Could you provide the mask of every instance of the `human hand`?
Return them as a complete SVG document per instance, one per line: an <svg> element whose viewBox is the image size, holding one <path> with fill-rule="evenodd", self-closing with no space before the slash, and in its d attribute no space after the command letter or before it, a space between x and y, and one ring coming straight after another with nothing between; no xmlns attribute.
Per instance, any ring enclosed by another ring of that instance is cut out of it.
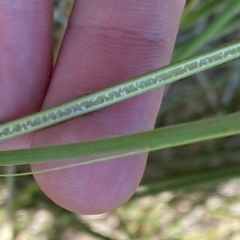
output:
<svg viewBox="0 0 240 240"><path fill-rule="evenodd" d="M87 93L98 91L161 67L169 63L182 11L185 0L154 0L150 1L138 0L76 0L67 31L58 60L52 75L52 41L51 37L52 25L52 2L48 0L10 0L0 4L0 71L0 107L1 111L0 122L5 122L39 111L41 107L45 109L76 99ZM140 181L145 167L147 155L145 154L87 166L68 169L50 173L35 175L36 181L45 194L62 207L74 212L84 214L97 214L113 210L123 204L132 196ZM0 145L1 150L35 147L72 143L149 130L153 128L156 117L162 98L163 90L159 89L109 107L35 133L8 141ZM80 159L75 160L37 164L32 165L32 170L36 171L76 163Z"/></svg>

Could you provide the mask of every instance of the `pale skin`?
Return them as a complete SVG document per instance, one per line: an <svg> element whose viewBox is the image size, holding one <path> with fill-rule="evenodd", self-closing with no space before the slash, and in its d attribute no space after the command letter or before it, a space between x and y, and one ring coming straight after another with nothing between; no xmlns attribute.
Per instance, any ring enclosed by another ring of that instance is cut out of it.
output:
<svg viewBox="0 0 240 240"><path fill-rule="evenodd" d="M0 5L0 109L0 123L6 122L48 108L76 99L87 93L91 93L108 87L169 64L185 0L179 0L76 0L67 31L54 71L52 61L52 1L46 0L1 0ZM70 211L82 214L96 214L111 211L124 204L134 193L142 177L146 163L147 155L139 155L103 163L42 174L35 176L36 181L45 194L56 203ZM98 111L32 134L1 143L0 150L47 146L78 142L143 131L153 129L157 113L161 103L163 88L117 104L102 110ZM32 171L41 170L82 161L78 159L67 161L32 165Z"/></svg>

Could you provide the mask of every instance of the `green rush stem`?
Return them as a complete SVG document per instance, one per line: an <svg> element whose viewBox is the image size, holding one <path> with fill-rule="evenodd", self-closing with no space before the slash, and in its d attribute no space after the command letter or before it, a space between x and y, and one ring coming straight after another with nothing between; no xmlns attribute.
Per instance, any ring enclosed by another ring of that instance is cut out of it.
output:
<svg viewBox="0 0 240 240"><path fill-rule="evenodd" d="M183 61L138 77L130 81L121 84L70 102L23 118L1 125L0 126L0 141L6 140L12 138L45 128L53 125L88 113L108 106L155 89L208 69L240 57L240 42L237 42L228 46L188 60Z"/></svg>
<svg viewBox="0 0 240 240"><path fill-rule="evenodd" d="M123 153L112 156L109 156L97 158L90 160L78 163L72 164L64 165L60 167L56 167L43 170L29 172L19 173L14 173L0 174L0 178L3 177L19 177L32 175L34 174L35 175L57 171L73 168L86 166L89 165L99 163L108 161L115 160L119 158L128 157L140 154L147 153L148 153L150 149L141 149L143 150L139 150L131 151L127 153Z"/></svg>

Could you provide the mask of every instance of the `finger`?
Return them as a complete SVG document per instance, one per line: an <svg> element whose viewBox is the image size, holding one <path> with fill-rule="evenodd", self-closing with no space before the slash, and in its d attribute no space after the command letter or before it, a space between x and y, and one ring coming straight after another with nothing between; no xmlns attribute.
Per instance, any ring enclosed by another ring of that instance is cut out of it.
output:
<svg viewBox="0 0 240 240"><path fill-rule="evenodd" d="M64 42L51 85L44 103L44 108L48 108L77 98L84 94L94 92L130 79L139 75L161 67L169 63L176 35L181 13L184 5L184 0L156 0L150 1L124 0L120 1L112 0L97 0L91 1L76 1ZM128 200L134 192L140 181L146 164L146 154L137 156L125 158L109 162L50 173L36 175L35 178L42 190L55 202L68 210L84 214L95 214L113 210ZM34 138L33 145L38 146L55 145L83 141L148 130L153 128L162 97L163 90L157 90L76 119L53 127L37 133ZM38 164L32 166L33 171L41 170L81 161L76 160L54 163Z"/></svg>
<svg viewBox="0 0 240 240"><path fill-rule="evenodd" d="M52 66L52 44L51 46L52 5L49 0L4 0L0 2L0 92L0 124L12 120L16 119L34 112L40 110L50 77ZM23 148L30 147L30 135L6 142L0 145L0 150Z"/></svg>

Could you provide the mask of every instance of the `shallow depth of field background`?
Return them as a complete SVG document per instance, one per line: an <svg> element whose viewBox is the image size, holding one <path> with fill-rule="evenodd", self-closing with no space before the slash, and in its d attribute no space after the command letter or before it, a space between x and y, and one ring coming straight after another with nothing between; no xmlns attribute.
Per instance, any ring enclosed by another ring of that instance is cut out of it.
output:
<svg viewBox="0 0 240 240"><path fill-rule="evenodd" d="M236 136L217 140L193 144L176 148L154 152L150 154L147 168L141 185L131 200L122 207L113 212L96 216L79 216L62 209L50 201L39 189L34 181L32 176L16 178L14 186L11 179L0 179L0 240L6 240L12 225L14 232L14 239L21 240L62 240L69 239L74 240L81 239L85 240L104 239L126 240L131 239L143 240L148 239L183 240L240 240L240 136ZM219 116L240 110L240 61L238 60L170 85L166 87L164 100L157 119L156 128L210 117ZM185 9L172 62L214 49L226 43L233 42L240 38L240 9L234 8L237 0L189 0ZM73 0L55 0L54 23L54 37L55 55L57 54L71 8ZM30 170L28 166L17 167L18 173ZM6 168L0 167L1 173L6 173ZM13 197L9 193L9 189L13 190ZM8 203L13 201L13 209Z"/></svg>

